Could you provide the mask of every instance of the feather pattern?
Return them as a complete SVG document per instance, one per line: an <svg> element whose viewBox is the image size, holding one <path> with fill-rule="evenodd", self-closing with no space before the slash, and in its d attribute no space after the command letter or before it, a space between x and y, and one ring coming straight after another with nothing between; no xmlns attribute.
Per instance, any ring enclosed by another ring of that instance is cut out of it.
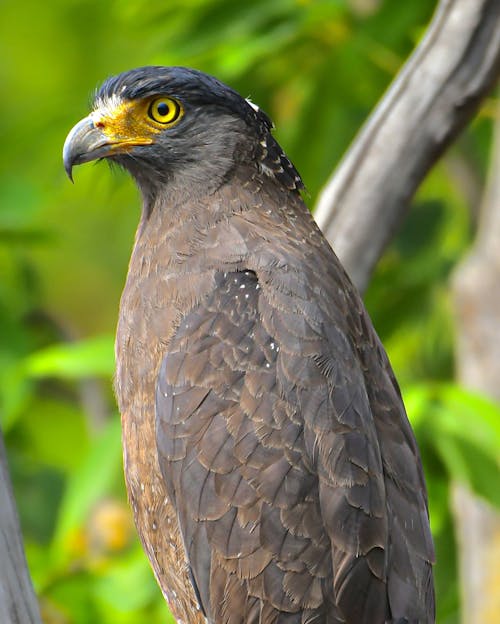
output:
<svg viewBox="0 0 500 624"><path fill-rule="evenodd" d="M214 272L214 288L184 317L170 343L159 372L156 396L156 429L160 466L170 497L177 502L179 525L201 603L210 622L380 623L405 618L410 622L428 622L433 600L431 585L432 544L429 533L424 485L417 450L391 369L362 305L336 260L308 219L292 222L282 219L281 235L271 251L250 231L269 226L251 221L248 216L230 221L240 238L254 242L240 270ZM313 253L298 246L301 233L319 241ZM319 276L316 266L325 267Z"/></svg>
<svg viewBox="0 0 500 624"><path fill-rule="evenodd" d="M144 67L109 78L97 93L93 112L70 131L63 150L65 167L70 177L73 165L105 157L128 170L142 191L143 209L121 304L116 343L116 391L122 418L125 475L137 529L159 584L179 624L430 624L434 621L433 558L424 480L418 451L390 365L356 291L302 201L300 176L272 135L270 117L215 78L192 69L177 67ZM175 98L179 114L170 124L152 126L148 111L153 97Z"/></svg>

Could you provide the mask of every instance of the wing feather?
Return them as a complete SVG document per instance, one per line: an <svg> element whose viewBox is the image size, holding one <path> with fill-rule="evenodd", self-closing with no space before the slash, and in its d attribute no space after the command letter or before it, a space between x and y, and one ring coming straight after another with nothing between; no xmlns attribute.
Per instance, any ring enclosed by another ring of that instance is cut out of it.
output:
<svg viewBox="0 0 500 624"><path fill-rule="evenodd" d="M157 385L157 443L162 473L175 506L194 583L208 621L224 624L296 623L300 624L381 623L400 616L424 623L429 590L432 543L428 534L426 503L417 451L392 374L364 312L345 311L340 304L328 310L321 298L317 306L310 285L292 269L259 275L251 270L216 274L216 290L183 319L161 367ZM349 324L341 314L350 314Z"/></svg>

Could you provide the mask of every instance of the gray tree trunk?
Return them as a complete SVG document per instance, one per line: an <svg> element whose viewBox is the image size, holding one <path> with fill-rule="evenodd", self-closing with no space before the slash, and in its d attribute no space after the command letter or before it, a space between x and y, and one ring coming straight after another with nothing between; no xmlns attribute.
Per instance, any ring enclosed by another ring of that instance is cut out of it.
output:
<svg viewBox="0 0 500 624"><path fill-rule="evenodd" d="M462 385L481 392L500 403L500 104L497 109L497 118L489 179L480 214L479 228L473 249L468 256L456 269L453 284L454 288L457 330L457 375ZM485 502L474 496L466 486L457 483L453 494L458 542L460 546L460 556L463 605L463 622L469 624L500 623L500 513Z"/></svg>
<svg viewBox="0 0 500 624"><path fill-rule="evenodd" d="M9 477L3 440L0 431L0 620L1 624L41 624L39 609L27 566L19 522Z"/></svg>

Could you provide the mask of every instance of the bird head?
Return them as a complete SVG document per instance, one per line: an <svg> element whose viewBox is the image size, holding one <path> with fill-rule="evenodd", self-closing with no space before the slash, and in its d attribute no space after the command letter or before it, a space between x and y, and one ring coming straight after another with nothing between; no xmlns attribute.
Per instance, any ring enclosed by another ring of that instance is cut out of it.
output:
<svg viewBox="0 0 500 624"><path fill-rule="evenodd" d="M107 159L118 164L130 172L145 195L153 195L159 186L178 183L184 188L209 190L219 185L240 164L257 167L268 175L281 176L289 188L301 188L300 177L271 135L272 122L266 114L232 89L213 77L196 70L180 67L164 67L154 66L135 69L110 78L104 83L95 96L92 112L73 127L67 137L63 151L65 169L71 180L73 166L97 159Z"/></svg>

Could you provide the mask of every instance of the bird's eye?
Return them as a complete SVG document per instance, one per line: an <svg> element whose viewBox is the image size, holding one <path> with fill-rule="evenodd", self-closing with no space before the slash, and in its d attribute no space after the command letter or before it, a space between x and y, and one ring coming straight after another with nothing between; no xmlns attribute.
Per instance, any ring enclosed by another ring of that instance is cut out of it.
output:
<svg viewBox="0 0 500 624"><path fill-rule="evenodd" d="M161 97L152 101L149 107L148 114L155 122L162 124L171 124L177 120L182 114L182 107L178 101L167 97Z"/></svg>

